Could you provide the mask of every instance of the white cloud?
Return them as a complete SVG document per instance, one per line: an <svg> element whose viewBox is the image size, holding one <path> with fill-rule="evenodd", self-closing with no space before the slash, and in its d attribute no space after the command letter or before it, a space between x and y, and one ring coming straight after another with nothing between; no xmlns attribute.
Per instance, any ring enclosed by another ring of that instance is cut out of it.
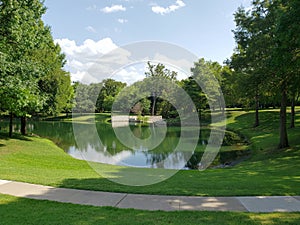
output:
<svg viewBox="0 0 300 225"><path fill-rule="evenodd" d="M127 23L129 21L127 19L123 19L119 18L117 21L122 24Z"/></svg>
<svg viewBox="0 0 300 225"><path fill-rule="evenodd" d="M82 44L77 44L75 41L67 39L58 39L54 41L61 46L62 52L66 53L66 59L67 61L65 69L71 73L72 81L80 81L84 83L95 83L100 82L104 79L111 78L130 84L139 80L142 80L145 76L145 72L147 69L146 61L160 62L168 66L172 70L178 71L178 79L186 78L189 74L190 69L193 65L193 63L198 59L188 59L182 58L180 52L174 55L172 51L169 55L161 54L154 50L153 55L150 49L152 45L142 45L127 46L120 48L109 38L105 38L101 40L96 41L89 39L85 40ZM144 52L140 52L141 46L145 47Z"/></svg>
<svg viewBox="0 0 300 225"><path fill-rule="evenodd" d="M141 64L137 64L139 65L128 66L130 67L123 68L119 70L114 73L112 78L116 79L117 80L122 80L122 81L127 83L128 84L132 84L137 81L142 80L144 77L145 79L145 65Z"/></svg>
<svg viewBox="0 0 300 225"><path fill-rule="evenodd" d="M174 59L176 58L171 58L168 56L157 53L154 58L153 60L157 62L163 63L168 69L178 72L178 77L177 77L179 80L184 79L190 76L191 75L190 70L194 65L194 61L182 58Z"/></svg>
<svg viewBox="0 0 300 225"><path fill-rule="evenodd" d="M113 6L109 7L108 6L104 8L101 9L102 12L106 13L110 13L122 11L126 11L126 7L125 7L121 5L111 5Z"/></svg>
<svg viewBox="0 0 300 225"><path fill-rule="evenodd" d="M176 0L175 4L169 6L165 8L166 7L158 6L159 5L152 6L152 10L154 13L163 15L168 14L177 10L185 6L186 4L181 0Z"/></svg>
<svg viewBox="0 0 300 225"><path fill-rule="evenodd" d="M85 28L86 30L92 33L97 33L96 29L91 26L89 26Z"/></svg>
<svg viewBox="0 0 300 225"><path fill-rule="evenodd" d="M82 45L77 45L75 41L67 39L58 39L54 41L59 44L62 50L66 55L67 63L66 68L71 74L72 81L76 81L80 80L81 81L84 77L84 82L87 83L91 82L95 82L94 74L90 70L97 61L105 54L117 48L117 45L113 43L113 41L109 38L105 38L98 41L94 41L90 39L85 40Z"/></svg>

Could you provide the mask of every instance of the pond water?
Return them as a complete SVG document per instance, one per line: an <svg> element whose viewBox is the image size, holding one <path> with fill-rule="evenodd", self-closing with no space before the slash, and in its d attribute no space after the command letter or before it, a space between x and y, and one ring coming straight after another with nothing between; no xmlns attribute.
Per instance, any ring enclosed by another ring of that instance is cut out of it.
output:
<svg viewBox="0 0 300 225"><path fill-rule="evenodd" d="M92 135L95 125L82 123L75 125L80 127L80 142L74 135L72 122L61 122L57 121L49 122L44 121L34 122L28 122L27 129L28 133L33 133L51 140L60 147L67 153L73 157L79 159L116 165L121 165L137 167L176 169L196 169L200 162L210 134L210 129L198 130L199 134L199 139L197 143L195 151L189 152L182 149L176 149L180 141L182 131L180 127L168 127L162 142L149 151L147 144L143 145L142 142L137 144L133 143L128 147L117 138L114 130L111 124L100 122L96 122L97 135ZM159 127L151 126L143 126L138 124L134 125L130 125L130 129L133 135L146 143L151 134L160 133ZM3 130L7 129L8 125L5 121L0 124ZM222 152L217 158L219 159L226 158ZM232 160L238 156L230 152ZM15 124L14 130L19 130L19 124ZM192 131L199 128L192 127L184 129L190 129ZM185 139L186 144L192 140Z"/></svg>

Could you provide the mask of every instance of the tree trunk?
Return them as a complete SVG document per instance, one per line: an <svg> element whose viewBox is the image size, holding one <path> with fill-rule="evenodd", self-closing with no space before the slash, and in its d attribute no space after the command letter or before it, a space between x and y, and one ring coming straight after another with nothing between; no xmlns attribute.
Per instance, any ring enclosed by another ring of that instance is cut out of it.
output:
<svg viewBox="0 0 300 225"><path fill-rule="evenodd" d="M13 129L13 114L14 113L10 112L9 117L10 118L9 121L9 137L11 138L12 137Z"/></svg>
<svg viewBox="0 0 300 225"><path fill-rule="evenodd" d="M259 125L259 98L257 94L255 97L255 120L254 127L258 127Z"/></svg>
<svg viewBox="0 0 300 225"><path fill-rule="evenodd" d="M290 128L295 128L295 96L292 97L291 106L291 115L290 124Z"/></svg>
<svg viewBox="0 0 300 225"><path fill-rule="evenodd" d="M151 115L154 116L155 114L155 109L156 101L157 97L155 95L153 98L152 110Z"/></svg>
<svg viewBox="0 0 300 225"><path fill-rule="evenodd" d="M281 101L280 116L280 142L278 148L279 146L279 150L280 149L284 148L289 147L288 140L286 124L286 112L287 98L287 94L286 90L283 90L282 93Z"/></svg>
<svg viewBox="0 0 300 225"><path fill-rule="evenodd" d="M201 109L201 107L198 112L199 118L199 126L201 127L202 114ZM200 128L200 130L201 130L201 129Z"/></svg>
<svg viewBox="0 0 300 225"><path fill-rule="evenodd" d="M21 133L22 135L26 135L26 126L27 120L26 116L22 116L21 119Z"/></svg>

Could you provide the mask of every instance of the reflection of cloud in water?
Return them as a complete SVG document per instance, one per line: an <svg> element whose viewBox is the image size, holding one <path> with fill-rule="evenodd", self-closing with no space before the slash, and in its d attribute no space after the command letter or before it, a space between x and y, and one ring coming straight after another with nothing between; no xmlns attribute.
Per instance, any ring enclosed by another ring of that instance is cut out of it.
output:
<svg viewBox="0 0 300 225"><path fill-rule="evenodd" d="M187 161L187 157L184 152L177 152L160 154L156 153L149 153L146 149L141 146L140 149L135 149L135 151L124 150L112 156L109 152L107 152L105 146L103 151L96 151L92 146L88 145L84 152L78 150L73 146L69 148L68 154L77 159L114 165L127 166L135 167L152 168L178 169L183 169L185 166Z"/></svg>
<svg viewBox="0 0 300 225"><path fill-rule="evenodd" d="M85 152L78 151L75 147L70 147L68 154L77 159L85 160L93 162L97 162L102 163L116 165L121 165L122 160L124 160L132 155L132 151L123 151L113 156L108 152L104 151L96 151L92 146L88 145Z"/></svg>
<svg viewBox="0 0 300 225"><path fill-rule="evenodd" d="M124 150L112 156L109 152L106 151L106 147L104 147L103 151L96 151L92 146L88 145L84 152L80 151L79 151L74 147L73 146L69 148L68 154L77 159L90 161L92 162L96 162L114 165L132 166L135 167L150 167L152 166L147 164L147 158L143 152L147 150L142 147L140 149L136 149L136 151L134 151Z"/></svg>

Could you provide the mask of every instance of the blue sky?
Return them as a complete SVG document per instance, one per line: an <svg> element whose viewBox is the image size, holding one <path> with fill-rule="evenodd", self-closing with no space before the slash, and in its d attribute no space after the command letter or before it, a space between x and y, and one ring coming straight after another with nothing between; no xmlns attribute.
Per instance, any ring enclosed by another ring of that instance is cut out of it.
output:
<svg viewBox="0 0 300 225"><path fill-rule="evenodd" d="M231 30L234 29L233 13L241 5L248 7L251 0L155 0L151 1L143 0L46 0L45 4L48 9L43 19L47 25L51 26L53 36L62 47L69 61L68 68L74 76L81 70L80 65L85 64L76 53L84 51L99 49L98 53L102 54L117 46L121 46L135 42L150 40L169 42L180 46L200 57L221 63L232 54L234 46L234 40Z"/></svg>

